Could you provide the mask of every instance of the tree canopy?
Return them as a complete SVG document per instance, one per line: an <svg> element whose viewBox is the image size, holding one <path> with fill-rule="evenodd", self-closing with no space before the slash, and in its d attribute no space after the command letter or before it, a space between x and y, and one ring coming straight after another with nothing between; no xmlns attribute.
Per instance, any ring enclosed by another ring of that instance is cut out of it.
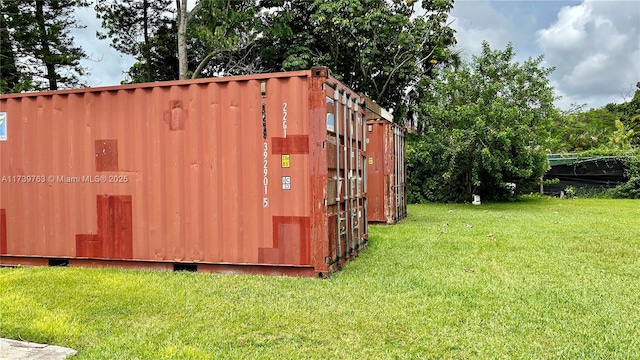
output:
<svg viewBox="0 0 640 360"><path fill-rule="evenodd" d="M194 78L204 76L233 75L263 72L263 68L259 58L255 56L255 48L260 26L259 7L254 0L201 0L199 10L193 13L187 30L190 35L188 52L190 59L188 73Z"/></svg>
<svg viewBox="0 0 640 360"><path fill-rule="evenodd" d="M95 5L96 16L102 21L102 26L105 30L96 34L99 39L111 39L111 46L121 53L133 56L137 61L128 74L131 82L145 82L163 80L177 76L175 48L176 37L171 34L175 32L175 22L172 18L171 13L172 0L109 0L107 1L98 1ZM172 43L170 52L166 52L167 42Z"/></svg>
<svg viewBox="0 0 640 360"><path fill-rule="evenodd" d="M493 50L484 41L481 55L473 57L471 61L462 63L458 69L443 69L438 76L420 84L420 91L426 95L421 99L418 111L422 134L408 153L409 193L413 201L469 201L472 194L478 194L489 200L508 199L511 195L506 183L516 183L519 188L538 181L547 169L546 148L551 124L559 115L553 103L556 98L547 78L554 69L541 67L543 56L520 63L514 61L515 54L511 43L503 50Z"/></svg>
<svg viewBox="0 0 640 360"><path fill-rule="evenodd" d="M70 88L82 85L82 77L87 71L80 65L80 59L87 57L81 48L74 45L70 30L83 27L75 18L73 13L76 8L89 5L85 0L33 0L29 1L11 0L2 0L0 4L0 17L2 17L2 43L0 49L2 60L2 80L0 84L2 92L17 92L31 90Z"/></svg>
<svg viewBox="0 0 640 360"><path fill-rule="evenodd" d="M631 150L640 146L640 82L638 82L633 97L629 100L618 104L610 103L600 108L586 110L584 106L573 105L569 110L565 111L552 128L552 140L551 151L558 152L578 152L594 150L606 151Z"/></svg>
<svg viewBox="0 0 640 360"><path fill-rule="evenodd" d="M431 76L434 67L454 62L456 58L451 46L455 44L454 31L446 21L453 4L452 0L434 1L421 1L421 8L412 2L373 0L315 0L311 2L302 0L271 0L261 3L271 11L263 13L262 37L258 40L259 56L266 71L298 70L320 65L329 67L336 76L352 89L364 93L383 107L394 110L394 115L398 120L403 119L410 108L416 104L407 92L418 84L421 78Z"/></svg>

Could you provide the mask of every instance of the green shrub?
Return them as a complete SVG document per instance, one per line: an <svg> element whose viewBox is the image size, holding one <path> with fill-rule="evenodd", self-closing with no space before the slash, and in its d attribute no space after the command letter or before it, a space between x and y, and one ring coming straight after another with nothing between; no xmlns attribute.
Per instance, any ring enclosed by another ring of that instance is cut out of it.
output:
<svg viewBox="0 0 640 360"><path fill-rule="evenodd" d="M635 199L640 199L640 176L636 176L631 178L627 183L618 186L612 190L612 195L614 198Z"/></svg>
<svg viewBox="0 0 640 360"><path fill-rule="evenodd" d="M441 202L451 202L468 200L465 196L465 191L463 187L445 179L444 175L448 169L447 162L445 156L446 149L443 143L436 139L420 136L413 135L408 138L406 155L407 177L407 202L412 203Z"/></svg>

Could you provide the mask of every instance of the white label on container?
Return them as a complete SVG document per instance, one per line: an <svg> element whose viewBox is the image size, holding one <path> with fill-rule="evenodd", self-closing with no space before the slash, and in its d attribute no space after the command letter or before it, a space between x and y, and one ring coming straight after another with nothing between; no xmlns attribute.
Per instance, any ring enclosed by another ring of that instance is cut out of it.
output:
<svg viewBox="0 0 640 360"><path fill-rule="evenodd" d="M287 136L287 126L288 128L287 121L287 117L288 113L287 108L287 104L285 101L283 104L283 117L282 121L283 131L283 137L286 138Z"/></svg>
<svg viewBox="0 0 640 360"><path fill-rule="evenodd" d="M291 177L289 176L283 176L282 179L282 189L285 190L291 190Z"/></svg>
<svg viewBox="0 0 640 360"><path fill-rule="evenodd" d="M335 127L334 114L330 113L328 113L327 116L326 125L327 123L327 131L335 132Z"/></svg>
<svg viewBox="0 0 640 360"><path fill-rule="evenodd" d="M6 141L7 139L7 113L5 112L0 112L0 141Z"/></svg>

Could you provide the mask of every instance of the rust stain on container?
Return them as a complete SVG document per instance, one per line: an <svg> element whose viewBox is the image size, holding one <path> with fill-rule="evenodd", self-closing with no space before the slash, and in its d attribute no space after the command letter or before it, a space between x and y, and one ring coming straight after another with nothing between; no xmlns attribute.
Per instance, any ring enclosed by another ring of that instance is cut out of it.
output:
<svg viewBox="0 0 640 360"><path fill-rule="evenodd" d="M299 260L301 265L311 265L310 260L310 217L281 216L273 216L273 246L270 248L259 248L259 262L270 264L283 264L295 262Z"/></svg>
<svg viewBox="0 0 640 360"><path fill-rule="evenodd" d="M181 130L185 130L186 123L188 118L188 111L183 109L182 100L171 100L169 102L168 109L164 113L164 122L169 125L169 129L173 131Z"/></svg>
<svg viewBox="0 0 640 360"><path fill-rule="evenodd" d="M391 115L370 99L366 99L367 137L368 141L367 148L367 197L368 221L379 223L394 224L406 217L407 213L406 193L405 136L404 128L394 123Z"/></svg>
<svg viewBox="0 0 640 360"><path fill-rule="evenodd" d="M67 263L71 266L113 266L169 269L194 266L196 270L326 276L355 256L367 244L365 179L365 121L361 98L330 75L325 67L307 71L154 83L0 96L0 112L6 112L11 119L8 140L0 142L0 264L26 264Z"/></svg>
<svg viewBox="0 0 640 360"><path fill-rule="evenodd" d="M309 137L306 135L291 135L288 137L272 137L272 154L309 154Z"/></svg>
<svg viewBox="0 0 640 360"><path fill-rule="evenodd" d="M97 234L80 234L76 235L76 257L90 257L107 258L130 259L133 257L132 250L132 205L131 196L113 196L97 195L97 223L98 229Z"/></svg>
<svg viewBox="0 0 640 360"><path fill-rule="evenodd" d="M118 171L118 147L117 140L96 140L95 143L96 171Z"/></svg>

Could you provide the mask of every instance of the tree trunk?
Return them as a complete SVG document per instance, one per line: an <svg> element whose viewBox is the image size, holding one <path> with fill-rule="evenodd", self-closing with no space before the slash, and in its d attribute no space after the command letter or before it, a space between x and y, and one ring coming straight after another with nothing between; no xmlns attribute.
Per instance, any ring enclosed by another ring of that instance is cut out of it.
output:
<svg viewBox="0 0 640 360"><path fill-rule="evenodd" d="M178 32L177 36L178 40L178 49L179 71L179 79L186 79L186 75L188 70L186 42L186 32L188 20L187 17L187 0L176 0L177 11L178 15L177 22L178 28Z"/></svg>
<svg viewBox="0 0 640 360"><path fill-rule="evenodd" d="M144 42L142 51L145 59L147 70L147 82L151 82L153 80L151 56L150 57L149 34L149 21L148 16L149 4L148 0L143 0L143 22Z"/></svg>
<svg viewBox="0 0 640 360"><path fill-rule="evenodd" d="M40 33L40 41L42 48L42 60L46 66L47 72L47 78L49 82L49 90L58 90L57 81L57 76L55 70L55 64L51 62L51 52L48 41L47 30L45 22L43 6L45 1L36 1L36 20Z"/></svg>

